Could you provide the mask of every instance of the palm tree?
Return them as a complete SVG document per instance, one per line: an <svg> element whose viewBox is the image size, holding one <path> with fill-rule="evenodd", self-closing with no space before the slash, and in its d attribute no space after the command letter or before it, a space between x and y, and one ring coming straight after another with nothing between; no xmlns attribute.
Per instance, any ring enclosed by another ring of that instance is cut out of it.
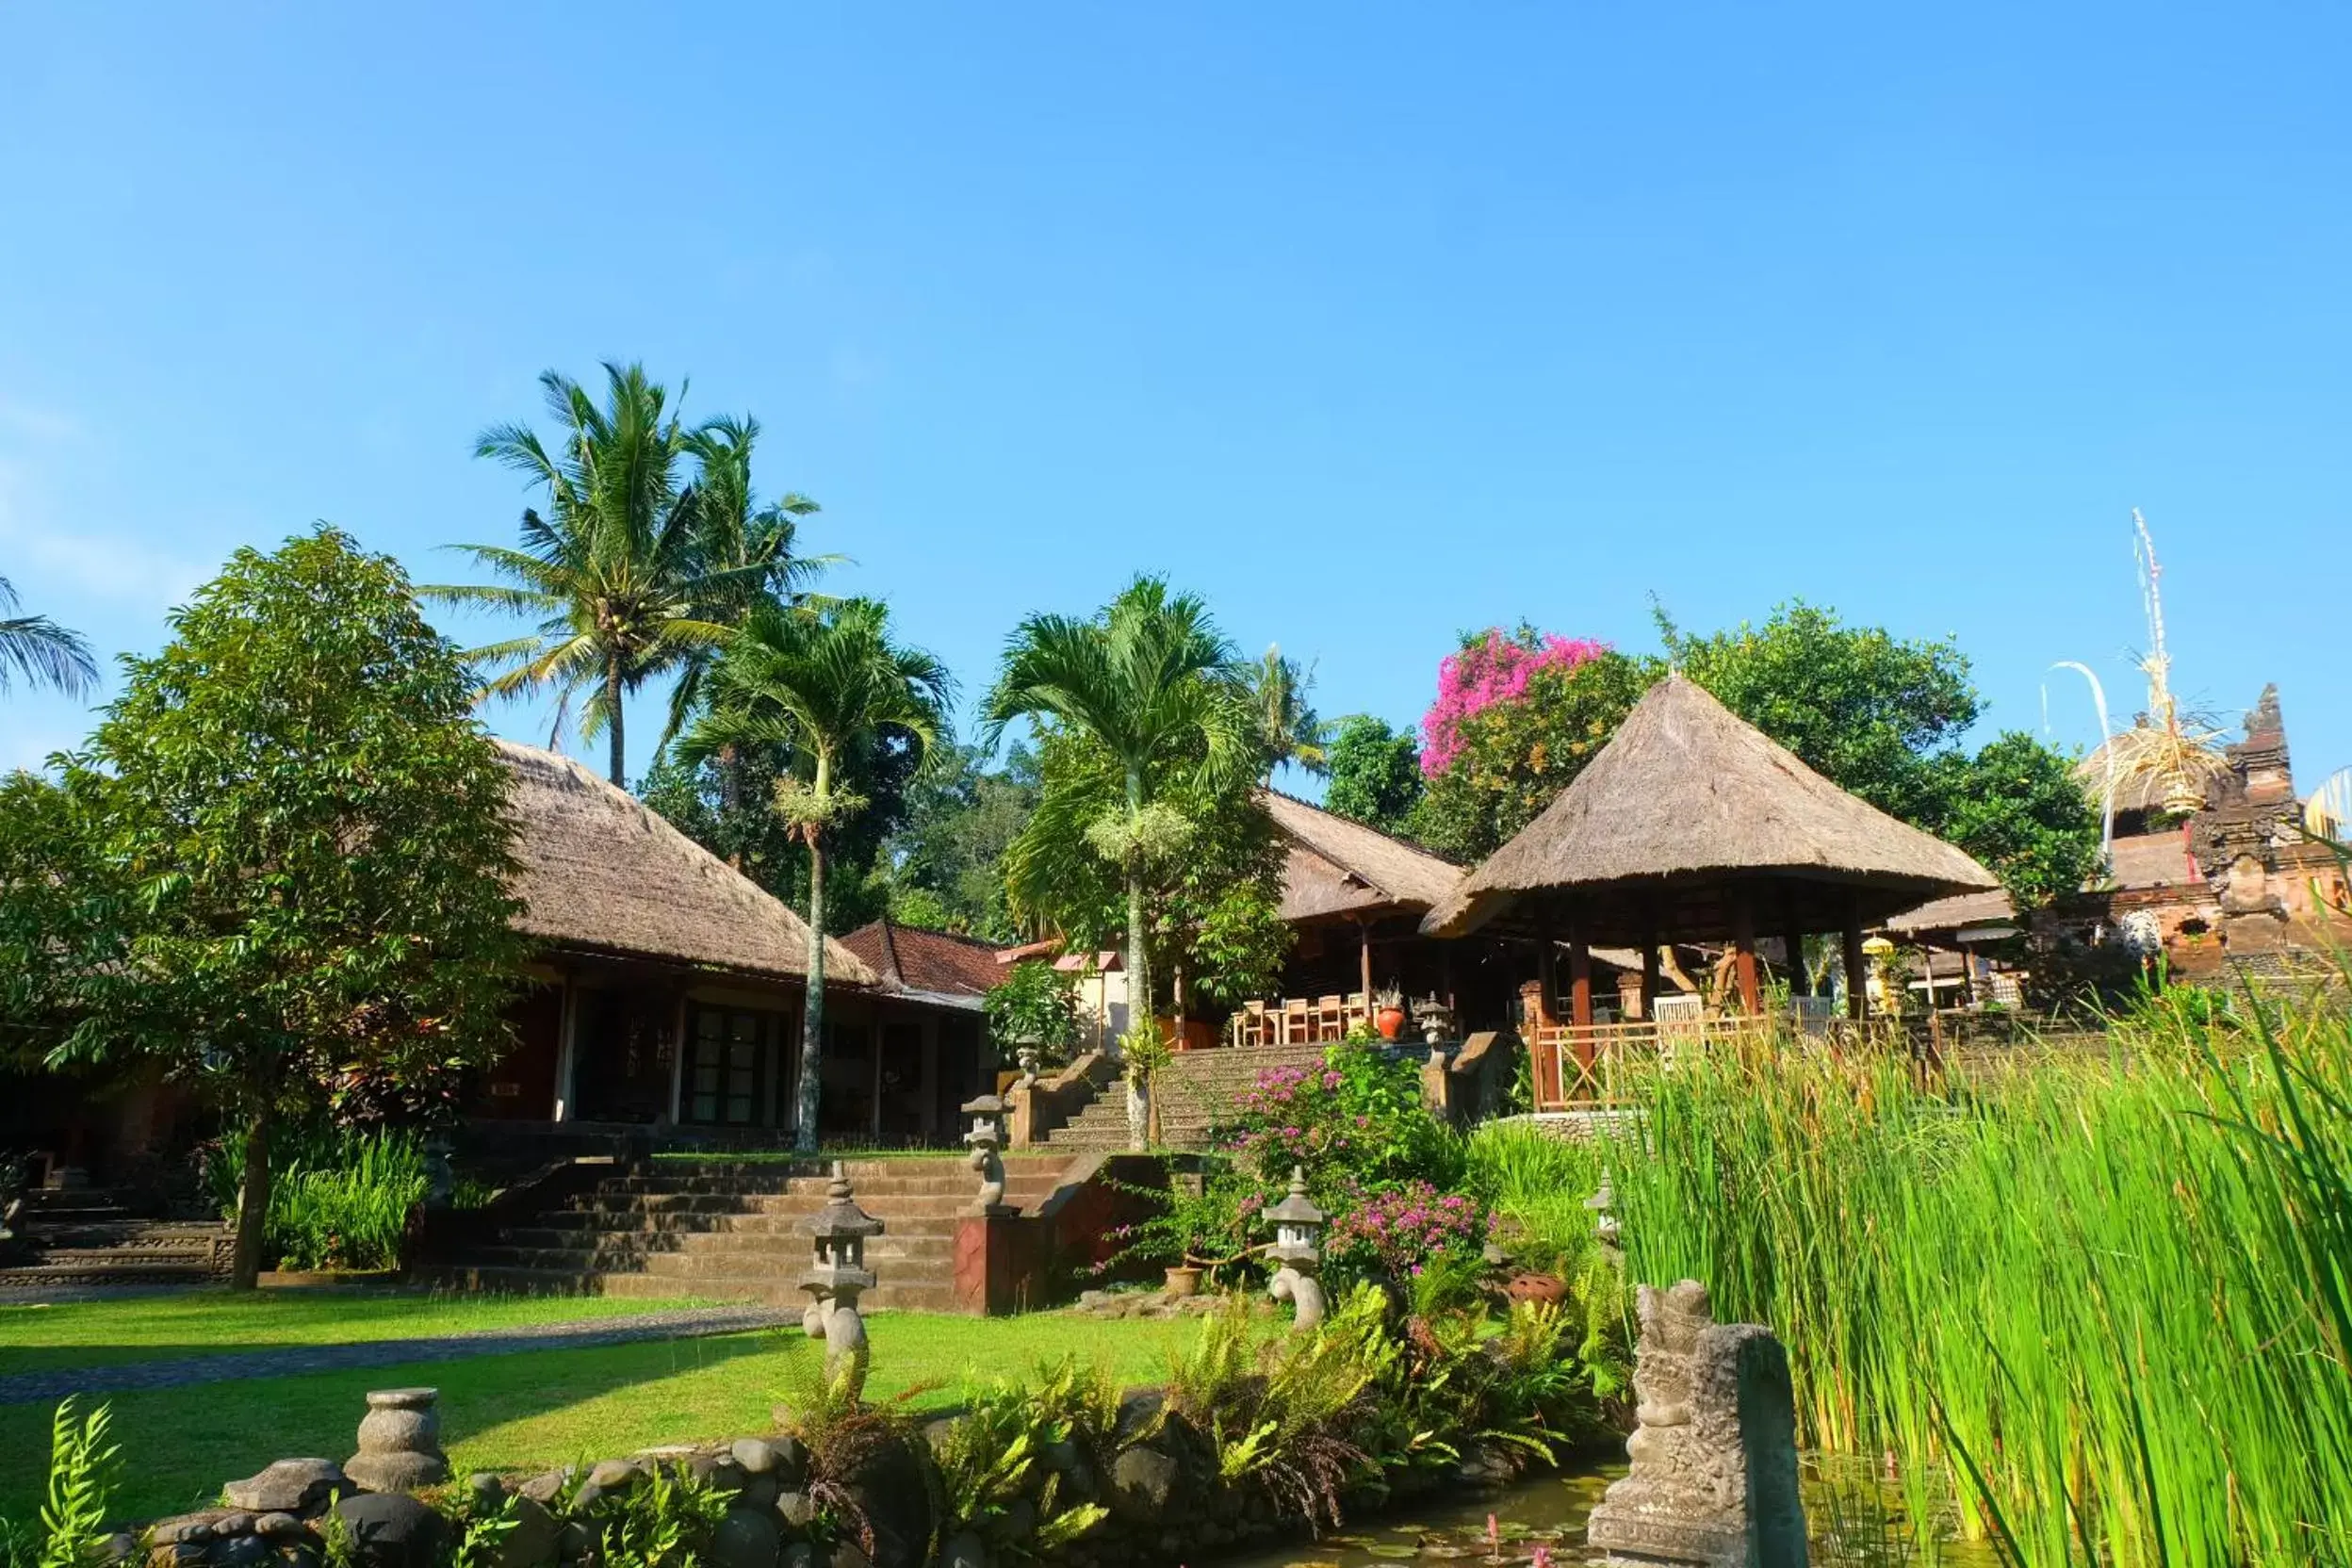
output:
<svg viewBox="0 0 2352 1568"><path fill-rule="evenodd" d="M1217 630L1202 600L1189 594L1170 595L1163 579L1140 576L1101 613L1089 619L1038 613L1022 620L1009 639L1000 678L982 712L991 748L1015 718L1049 719L1089 736L1105 750L1122 775L1123 808L1084 829L1090 847L1122 869L1127 891L1127 965L1132 1006L1150 1020L1152 1003L1145 878L1149 864L1180 849L1187 825L1177 812L1158 801L1160 780L1169 769L1190 768L1202 782L1231 778L1259 763L1261 733L1231 643Z"/></svg>
<svg viewBox="0 0 2352 1568"><path fill-rule="evenodd" d="M420 590L438 600L542 617L534 632L470 651L468 659L506 666L485 681L485 694L515 695L552 688L562 695L554 726L559 732L576 697L580 697L582 735L607 734L612 781L625 783L624 699L630 691L727 638L730 622L774 570L770 560L717 562L705 548L698 493L680 478L694 445L660 387L647 380L641 366L606 363L607 397L602 408L573 380L550 369L540 376L549 412L564 433L552 452L528 426L494 426L478 439L477 456L494 459L526 475L546 493L547 510L525 509L519 547L459 546L507 584L438 586Z"/></svg>
<svg viewBox="0 0 2352 1568"><path fill-rule="evenodd" d="M83 696L96 684L97 667L85 639L44 616L0 616L0 695L9 691L11 672L34 687L48 687L71 696ZM20 602L10 581L0 577L0 612L14 611Z"/></svg>
<svg viewBox="0 0 2352 1568"><path fill-rule="evenodd" d="M808 997L803 1021L795 1140L803 1152L815 1150L820 1099L825 985L825 843L827 830L855 818L869 803L840 786L838 776L847 763L879 746L904 747L927 761L940 755L953 683L943 664L927 653L896 645L890 640L886 607L873 600L850 599L822 610L771 604L758 607L731 636L709 674L706 710L680 739L679 751L690 761L716 756L721 747L779 744L789 749L792 770L778 784L773 808L800 835L809 853Z"/></svg>
<svg viewBox="0 0 2352 1568"><path fill-rule="evenodd" d="M762 503L754 483L752 461L761 426L750 416L721 416L690 433L686 442L698 468L693 490L695 541L705 573L714 576L725 592L708 610L709 618L735 625L760 599L792 606L811 601L808 584L842 559L837 555L807 556L796 549L799 520L821 511L818 501L797 491ZM671 694L669 718L661 741L665 746L681 732L700 704L704 679L718 649L701 645L687 652Z"/></svg>
<svg viewBox="0 0 2352 1568"><path fill-rule="evenodd" d="M1282 656L1279 645L1270 645L1263 656L1248 669L1248 686L1262 733L1262 743L1266 756L1264 778L1269 783L1275 771L1286 763L1318 777L1327 771L1331 727L1320 718L1306 697L1314 683L1313 670Z"/></svg>

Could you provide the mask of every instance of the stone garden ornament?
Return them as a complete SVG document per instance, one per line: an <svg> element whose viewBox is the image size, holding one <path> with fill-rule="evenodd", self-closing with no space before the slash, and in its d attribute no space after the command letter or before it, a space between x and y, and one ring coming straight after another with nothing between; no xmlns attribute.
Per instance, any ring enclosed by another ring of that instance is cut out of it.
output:
<svg viewBox="0 0 2352 1568"><path fill-rule="evenodd" d="M449 1463L439 1446L437 1390L429 1386L373 1391L367 1394L368 1413L357 1428L358 1453L342 1466L344 1475L368 1491L379 1493L410 1492L449 1479Z"/></svg>
<svg viewBox="0 0 2352 1568"><path fill-rule="evenodd" d="M968 1212L982 1217L1008 1212L1004 1202L1005 1172L1000 1153L1006 1140L1006 1107L1002 1098L989 1093L964 1103L959 1109L972 1119L972 1125L962 1140L972 1151L968 1163L979 1179L979 1194Z"/></svg>
<svg viewBox="0 0 2352 1568"><path fill-rule="evenodd" d="M1637 1298L1640 1333L1634 1380L1639 1428L1627 1443L1631 1472L1611 1485L1589 1519L1588 1539L1595 1563L1647 1568L1804 1568L1808 1561L1805 1521L1799 1493L1791 1380L1785 1350L1772 1331L1760 1326L1717 1324L1704 1286L1687 1280L1665 1291L1643 1284Z"/></svg>
<svg viewBox="0 0 2352 1568"><path fill-rule="evenodd" d="M1323 1319L1325 1304L1322 1289L1316 1275L1320 1260L1319 1238L1328 1217L1309 1200L1302 1168L1295 1165L1286 1198L1266 1212L1266 1220L1276 1228L1276 1240L1266 1254L1278 1266L1267 1286L1273 1299L1293 1301L1295 1330L1311 1331Z"/></svg>
<svg viewBox="0 0 2352 1568"><path fill-rule="evenodd" d="M803 1222L814 1241L814 1262L801 1281L812 1298L802 1318L805 1333L826 1344L825 1373L828 1382L845 1388L846 1396L854 1402L861 1394L869 1359L867 1335L858 1309L859 1293L876 1286L876 1277L863 1264L864 1240L884 1233L884 1221L864 1212L855 1201L853 1188L841 1161L833 1164L825 1205Z"/></svg>

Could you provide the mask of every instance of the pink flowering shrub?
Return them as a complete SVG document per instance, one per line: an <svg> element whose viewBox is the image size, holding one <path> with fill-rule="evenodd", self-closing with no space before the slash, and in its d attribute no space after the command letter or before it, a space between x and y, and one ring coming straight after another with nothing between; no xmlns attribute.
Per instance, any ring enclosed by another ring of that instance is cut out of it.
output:
<svg viewBox="0 0 2352 1568"><path fill-rule="evenodd" d="M1495 627L1440 662L1437 696L1421 720L1425 743L1419 762L1424 776L1434 779L1450 769L1462 751L1462 725L1488 709L1525 700L1529 681L1542 670L1572 670L1608 653L1608 645L1592 639L1573 639L1527 629L1515 638Z"/></svg>
<svg viewBox="0 0 2352 1568"><path fill-rule="evenodd" d="M1460 1178L1462 1160L1459 1144L1423 1107L1416 1066L1363 1046L1334 1046L1318 1065L1262 1069L1253 1086L1238 1097L1233 1118L1221 1129L1223 1146L1264 1182L1279 1188L1295 1166L1303 1168L1316 1195L1338 1191L1342 1180L1377 1184L1421 1177L1449 1184Z"/></svg>
<svg viewBox="0 0 2352 1568"><path fill-rule="evenodd" d="M1353 1192L1352 1200L1334 1219L1325 1236L1325 1257L1336 1266L1403 1280L1420 1275L1426 1266L1446 1254L1468 1254L1483 1246L1491 1218L1477 1200L1459 1194L1444 1194L1427 1181L1412 1181L1387 1189Z"/></svg>

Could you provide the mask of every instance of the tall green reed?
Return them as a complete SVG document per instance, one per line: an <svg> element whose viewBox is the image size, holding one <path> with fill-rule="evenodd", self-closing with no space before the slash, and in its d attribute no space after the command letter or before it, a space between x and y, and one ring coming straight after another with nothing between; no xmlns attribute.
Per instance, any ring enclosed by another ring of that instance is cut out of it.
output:
<svg viewBox="0 0 2352 1568"><path fill-rule="evenodd" d="M410 1131L328 1128L285 1139L272 1152L277 1166L265 1227L265 1247L286 1267L298 1269L377 1269L397 1266L408 1216L429 1186L421 1135ZM226 1215L235 1215L237 1176L243 1162L242 1135L225 1137L208 1166L208 1180Z"/></svg>
<svg viewBox="0 0 2352 1568"><path fill-rule="evenodd" d="M1924 1085L1907 1063L1797 1052L1684 1062L1642 1085L1642 1126L1615 1164L1630 1266L1638 1279L1701 1279L1723 1315L1772 1323L1788 1346L1807 1440L1828 1449L1886 1457L1921 1518L1956 1510L1963 1526L2029 1562L2216 1564L2352 1561L2352 1023L2321 1009L2175 1010L2158 1003L2118 1027L2107 1057L2038 1055Z"/></svg>

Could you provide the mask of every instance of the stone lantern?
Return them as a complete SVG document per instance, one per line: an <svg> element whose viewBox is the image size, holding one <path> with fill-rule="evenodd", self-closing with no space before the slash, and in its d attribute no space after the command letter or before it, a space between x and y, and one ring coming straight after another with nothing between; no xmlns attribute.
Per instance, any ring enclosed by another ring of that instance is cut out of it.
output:
<svg viewBox="0 0 2352 1568"><path fill-rule="evenodd" d="M1015 1056L1021 1074L1017 1087L1024 1090L1033 1089L1037 1084L1042 1054L1039 1045L1034 1041L1022 1041L1018 1044Z"/></svg>
<svg viewBox="0 0 2352 1568"><path fill-rule="evenodd" d="M1264 1218L1275 1228L1276 1239L1267 1254L1279 1266L1269 1282L1269 1294L1276 1299L1289 1299L1295 1304L1294 1328L1310 1331L1322 1320L1325 1303L1316 1272L1320 1262L1320 1237L1329 1217L1308 1200L1302 1168L1295 1166L1285 1200L1266 1211Z"/></svg>
<svg viewBox="0 0 2352 1568"><path fill-rule="evenodd" d="M979 1194L968 1213L984 1216L1007 1212L1004 1200L1005 1174L1000 1152L1007 1140L1007 1107L1002 1098L988 1093L965 1103L959 1109L972 1120L962 1140L972 1151L968 1163L979 1178Z"/></svg>
<svg viewBox="0 0 2352 1568"><path fill-rule="evenodd" d="M1606 1167L1602 1173L1600 1186L1593 1196L1585 1200L1583 1206L1594 1215L1595 1236L1606 1259L1614 1265L1623 1266L1623 1252L1620 1243L1621 1224L1613 1212L1615 1198L1611 1177Z"/></svg>
<svg viewBox="0 0 2352 1568"><path fill-rule="evenodd" d="M848 1381L848 1396L854 1400L861 1393L868 1359L867 1335L858 1308L860 1292L876 1286L876 1276L864 1266L865 1239L884 1233L884 1222L858 1207L842 1162L835 1161L825 1205L802 1223L813 1240L814 1259L801 1284L813 1298L802 1319L805 1332L826 1343L826 1375L829 1382Z"/></svg>

